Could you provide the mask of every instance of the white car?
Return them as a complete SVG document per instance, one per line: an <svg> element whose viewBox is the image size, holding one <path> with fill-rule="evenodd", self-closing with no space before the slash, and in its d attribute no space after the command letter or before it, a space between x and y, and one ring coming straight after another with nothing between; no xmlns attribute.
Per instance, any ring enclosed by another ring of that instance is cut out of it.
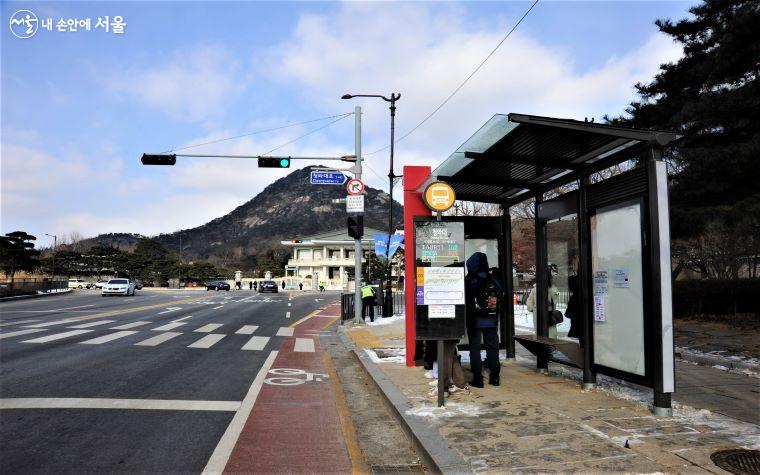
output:
<svg viewBox="0 0 760 475"><path fill-rule="evenodd" d="M135 284L128 279L124 278L110 279L102 288L101 294L102 296L113 295L123 295L127 296L131 295L135 295Z"/></svg>
<svg viewBox="0 0 760 475"><path fill-rule="evenodd" d="M94 287L98 289L102 289L108 282L108 280L98 280L94 285Z"/></svg>
<svg viewBox="0 0 760 475"><path fill-rule="evenodd" d="M68 280L68 288L72 289L76 288L81 289L87 288L88 289L93 286L93 284L82 279L81 279L72 278Z"/></svg>

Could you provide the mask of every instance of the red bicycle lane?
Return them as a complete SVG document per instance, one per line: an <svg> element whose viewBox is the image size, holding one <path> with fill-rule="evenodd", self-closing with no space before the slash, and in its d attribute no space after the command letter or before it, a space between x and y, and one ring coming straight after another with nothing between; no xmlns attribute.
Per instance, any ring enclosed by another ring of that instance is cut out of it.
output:
<svg viewBox="0 0 760 475"><path fill-rule="evenodd" d="M342 427L334 386L328 376L333 371L320 344L319 332L335 320L339 314L340 306L332 305L325 309L306 317L292 326L294 333L285 340L264 380L262 387L225 467L225 472L268 473L352 473L352 464L348 446Z"/></svg>

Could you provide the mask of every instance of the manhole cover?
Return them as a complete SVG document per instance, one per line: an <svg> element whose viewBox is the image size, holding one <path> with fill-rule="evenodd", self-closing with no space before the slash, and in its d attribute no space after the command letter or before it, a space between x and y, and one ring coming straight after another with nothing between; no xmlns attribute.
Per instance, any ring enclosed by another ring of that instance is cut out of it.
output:
<svg viewBox="0 0 760 475"><path fill-rule="evenodd" d="M719 467L734 474L755 474L760 473L760 451L755 450L737 449L731 450L724 450L716 452L711 455L711 460Z"/></svg>

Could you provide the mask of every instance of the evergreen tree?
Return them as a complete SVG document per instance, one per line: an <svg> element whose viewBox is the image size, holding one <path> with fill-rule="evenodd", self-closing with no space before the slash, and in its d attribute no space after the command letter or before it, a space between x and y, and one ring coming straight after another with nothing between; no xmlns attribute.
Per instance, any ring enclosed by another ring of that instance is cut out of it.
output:
<svg viewBox="0 0 760 475"><path fill-rule="evenodd" d="M21 231L16 231L0 236L0 267L4 273L8 276L12 287L14 275L18 271L31 271L38 267L40 263L37 258L41 253L35 249L34 241L36 237L25 232Z"/></svg>

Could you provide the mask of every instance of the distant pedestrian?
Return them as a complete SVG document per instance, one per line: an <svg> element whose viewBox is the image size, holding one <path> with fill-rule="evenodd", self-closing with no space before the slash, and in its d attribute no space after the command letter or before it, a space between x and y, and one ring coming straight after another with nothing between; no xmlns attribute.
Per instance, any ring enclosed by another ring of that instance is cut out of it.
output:
<svg viewBox="0 0 760 475"><path fill-rule="evenodd" d="M376 304L376 292L373 286L367 283L361 287L362 307L362 318L366 317L368 312L371 322L374 322L374 308Z"/></svg>
<svg viewBox="0 0 760 475"><path fill-rule="evenodd" d="M299 290L303 290L303 283L301 282L299 282Z"/></svg>
<svg viewBox="0 0 760 475"><path fill-rule="evenodd" d="M499 340L497 328L500 313L503 306L503 289L497 277L498 270L489 272L487 258L483 252L475 252L466 260L467 272L465 292L468 337L470 346L470 352L471 370L473 374L472 386L482 388L483 382L481 351L481 343L484 343L489 371L489 384L499 386L500 365L499 360Z"/></svg>
<svg viewBox="0 0 760 475"><path fill-rule="evenodd" d="M281 286L283 290L285 289L286 285L285 281L284 280L281 282Z"/></svg>
<svg viewBox="0 0 760 475"><path fill-rule="evenodd" d="M253 281L249 281L249 290L253 290Z"/></svg>
<svg viewBox="0 0 760 475"><path fill-rule="evenodd" d="M258 286L258 285L257 281L253 281L253 286L254 290L257 290Z"/></svg>
<svg viewBox="0 0 760 475"><path fill-rule="evenodd" d="M325 290L325 285L326 285L324 281L320 281L319 284L319 290L320 292L324 292Z"/></svg>

